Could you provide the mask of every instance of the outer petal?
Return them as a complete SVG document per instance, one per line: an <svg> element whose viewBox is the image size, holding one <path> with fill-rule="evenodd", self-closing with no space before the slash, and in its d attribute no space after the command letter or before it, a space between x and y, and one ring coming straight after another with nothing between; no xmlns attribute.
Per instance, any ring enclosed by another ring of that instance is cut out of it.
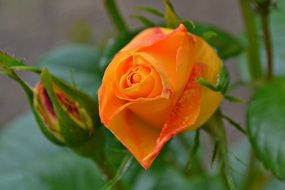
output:
<svg viewBox="0 0 285 190"><path fill-rule="evenodd" d="M134 38L122 49L121 48L121 52L126 51L134 51L143 47L151 46L152 45L166 37L169 34L174 30L163 28L156 27L158 28L153 28L147 29L141 32Z"/></svg>
<svg viewBox="0 0 285 190"><path fill-rule="evenodd" d="M156 141L159 135L160 131L159 129L155 128L150 125L146 123L135 114L131 110L125 109L115 116L109 125L105 125L116 137L134 156L142 166L146 169L148 169L148 165L143 164L143 160L154 148L156 144Z"/></svg>
<svg viewBox="0 0 285 190"><path fill-rule="evenodd" d="M164 145L166 143L175 135L185 130L189 125L193 125L196 121L200 113L201 91L201 87L196 81L197 77L201 76L201 65L195 65L192 72L191 76L182 93L179 99L176 103L169 117L166 121L160 134L155 147L149 155L144 158L142 163L146 169L148 168L156 157L157 157Z"/></svg>
<svg viewBox="0 0 285 190"><path fill-rule="evenodd" d="M109 123L113 116L117 114L118 112L124 108L127 102L126 100L118 99L115 95L112 88L116 70L116 65L123 60L128 58L129 54L130 53L126 53L122 54L121 52L121 56L116 56L110 64L105 71L101 86L100 87L98 92L99 106L99 112L101 120L104 124L105 124Z"/></svg>
<svg viewBox="0 0 285 190"><path fill-rule="evenodd" d="M204 41L200 37L192 36L195 40L195 44L193 50L191 46L191 55L193 55L191 61L197 62L192 69L191 75L175 105L161 132L154 149L148 156L143 159L143 164L145 168L148 168L160 152L166 142L168 142L171 138L177 134L186 130L191 130L195 129L199 127L205 122L209 119L209 118L215 111L220 104L222 99L222 95L220 93L214 92L206 88L200 86L196 81L197 77L202 77L215 84L218 75L220 71L222 65L221 61L213 49ZM183 65L178 65L178 70L183 71L182 67L187 68L187 63L183 62L184 59L187 60L187 58L183 58L183 55L187 55L188 48L183 48L181 54L181 58L178 53L177 58L181 60L177 62ZM183 76L187 78L187 75Z"/></svg>
<svg viewBox="0 0 285 190"><path fill-rule="evenodd" d="M213 84L216 84L217 77L220 71L222 66L222 62L215 51L209 44L199 37L196 37L197 43L196 41L196 46L195 59L197 60L204 65L202 71L203 69L202 77ZM191 126L188 127L187 130L194 130L196 129L206 122L213 114L219 106L221 103L223 97L221 93L217 92L215 92L205 87L202 87L201 108L200 114L195 124Z"/></svg>

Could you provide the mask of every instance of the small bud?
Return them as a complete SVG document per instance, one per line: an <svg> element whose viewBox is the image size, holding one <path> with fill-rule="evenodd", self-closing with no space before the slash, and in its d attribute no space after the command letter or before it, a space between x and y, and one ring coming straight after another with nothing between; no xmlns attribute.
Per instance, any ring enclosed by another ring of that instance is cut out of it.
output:
<svg viewBox="0 0 285 190"><path fill-rule="evenodd" d="M92 137L94 129L95 120L98 116L97 107L96 103L89 97L77 89L72 87L60 80L50 75L47 70L43 70L41 77L41 80L34 89L33 109L39 124L45 135L52 141L58 144L63 144L72 147L81 145Z"/></svg>
<svg viewBox="0 0 285 190"><path fill-rule="evenodd" d="M39 82L36 86L34 90L34 107L36 111L37 111L43 122L46 126L48 131L54 135L59 141L64 142L64 139L60 133L60 130L58 118L55 112L54 108L46 90L43 86L41 82Z"/></svg>

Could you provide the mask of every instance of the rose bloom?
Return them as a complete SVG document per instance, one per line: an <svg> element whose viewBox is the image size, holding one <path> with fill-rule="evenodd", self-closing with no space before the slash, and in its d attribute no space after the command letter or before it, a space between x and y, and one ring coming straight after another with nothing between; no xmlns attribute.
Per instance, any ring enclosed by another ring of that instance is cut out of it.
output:
<svg viewBox="0 0 285 190"><path fill-rule="evenodd" d="M164 28L153 28L147 29L138 34L133 40L117 53L107 68L105 72L101 86L99 90L99 113L102 122L133 155L145 169L148 169L153 161L158 155L165 144L175 135L184 131L195 130L208 120L220 104L222 97L220 93L212 91L199 85L196 79L201 77L214 84L221 69L222 63L215 51L209 44L199 37L189 33L182 24L175 30Z"/></svg>

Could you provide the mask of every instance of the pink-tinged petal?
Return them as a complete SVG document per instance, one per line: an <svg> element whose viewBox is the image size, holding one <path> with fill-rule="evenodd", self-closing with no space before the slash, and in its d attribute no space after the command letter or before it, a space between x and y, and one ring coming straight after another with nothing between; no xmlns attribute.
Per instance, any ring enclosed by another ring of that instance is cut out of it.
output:
<svg viewBox="0 0 285 190"><path fill-rule="evenodd" d="M195 46L196 46L194 56L195 54L195 60L199 60L199 63L202 63L203 66L202 71L202 77L214 85L216 84L217 77L220 71L221 71L222 63L216 52L209 44L199 37L195 36L196 41ZM220 105L223 98L222 94L219 92L215 92L205 87L202 87L201 100L201 107L199 116L197 119L196 123L193 125L188 127L187 130L194 130L201 126L203 124L210 118Z"/></svg>
<svg viewBox="0 0 285 190"><path fill-rule="evenodd" d="M157 27L158 28L153 28L147 29L139 33L136 37L132 39L132 41L127 44L124 48L120 50L121 52L126 51L134 51L140 48L150 46L161 40L167 36L168 34L172 32L173 31L169 29L165 29Z"/></svg>
<svg viewBox="0 0 285 190"><path fill-rule="evenodd" d="M163 128L157 140L156 146L152 152L148 156L143 159L143 164L145 168L149 168L153 161L158 155L165 144L167 142L174 136L179 133L185 130L189 126L193 125L196 121L198 117L200 112L201 94L201 89L200 85L196 82L197 77L201 76L201 69L200 65L195 65L192 72L191 76L180 97L172 111L169 117L165 123Z"/></svg>

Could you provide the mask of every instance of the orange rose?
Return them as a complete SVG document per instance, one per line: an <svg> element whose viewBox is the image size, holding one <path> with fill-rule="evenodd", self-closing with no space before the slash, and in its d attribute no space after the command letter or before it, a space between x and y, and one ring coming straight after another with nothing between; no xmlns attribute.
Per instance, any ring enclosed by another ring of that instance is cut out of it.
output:
<svg viewBox="0 0 285 190"><path fill-rule="evenodd" d="M117 54L109 65L105 72L101 86L99 90L99 112L102 122L133 155L145 169L148 169L153 161L158 155L165 143L171 139L174 135L187 130L195 130L205 122L215 112L221 101L222 95L201 86L196 81L197 77L202 77L214 84L221 69L222 64L214 49L207 44L203 39L187 32L187 29L181 24L177 29L155 28L146 29L139 34Z"/></svg>

